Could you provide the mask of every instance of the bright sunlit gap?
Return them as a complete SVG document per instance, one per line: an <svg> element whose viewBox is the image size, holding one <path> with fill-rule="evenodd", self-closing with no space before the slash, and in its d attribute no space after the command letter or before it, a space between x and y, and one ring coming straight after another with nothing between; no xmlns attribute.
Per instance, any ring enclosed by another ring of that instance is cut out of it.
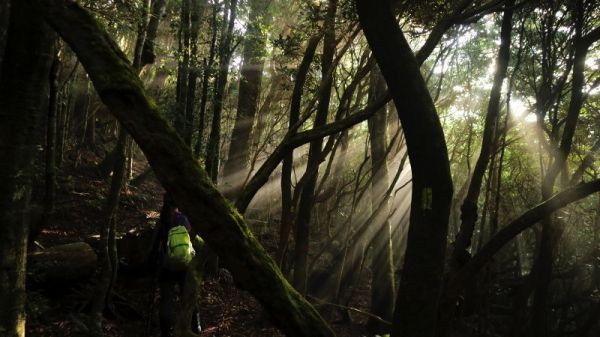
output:
<svg viewBox="0 0 600 337"><path fill-rule="evenodd" d="M519 119L524 116L527 111L527 107L526 107L524 102L519 98L515 97L511 99L510 104L510 113L513 118L518 119Z"/></svg>

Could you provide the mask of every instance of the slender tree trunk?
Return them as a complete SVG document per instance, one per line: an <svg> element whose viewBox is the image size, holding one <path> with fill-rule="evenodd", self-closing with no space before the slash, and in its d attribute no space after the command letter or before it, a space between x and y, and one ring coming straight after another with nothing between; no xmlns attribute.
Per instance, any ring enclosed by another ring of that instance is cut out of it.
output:
<svg viewBox="0 0 600 337"><path fill-rule="evenodd" d="M237 14L237 0L230 0L228 11L226 7L223 16L224 20L222 34L219 43L219 70L213 100L213 111L211 130L207 146L207 153L205 159L206 169L213 182L217 185L219 172L220 156L221 128L221 118L225 96L225 88L227 83L229 70L229 63L233 52L232 47L234 25ZM209 274L216 274L218 270L218 257L214 251L209 248L207 251L208 259L206 265L206 272Z"/></svg>
<svg viewBox="0 0 600 337"><path fill-rule="evenodd" d="M243 59L240 71L240 77L237 113L231 138L228 157L223 169L225 195L231 200L235 200L243 188L243 183L247 174L250 144L250 138L261 91L262 74L264 66L266 33L271 21L271 15L267 12L268 0L250 0L250 11L243 48Z"/></svg>
<svg viewBox="0 0 600 337"><path fill-rule="evenodd" d="M600 38L600 34L583 36L584 5L583 0L577 0L575 8L575 35L573 42L575 50L573 64L572 74L571 95L560 146L553 162L550 166L544 179L542 189L542 196L543 200L550 198L554 192L555 181L559 174L566 169L566 161L571 151L574 134L581 108L584 100L583 89L585 82L584 72L586 55L591 44ZM552 326L548 311L549 288L552 277L552 272L554 260L554 253L564 230L557 220L550 217L542 221L542 235L539 248L539 252L532 268L535 286L532 310L532 335L536 337L544 337L548 335ZM600 30L596 29L596 33Z"/></svg>
<svg viewBox="0 0 600 337"><path fill-rule="evenodd" d="M50 32L39 13L35 12L27 2L13 0L10 4L11 8L4 57L1 64L0 93L0 182L0 250L0 331L3 336L12 337L25 337L25 312L26 292L25 288L27 241L29 225L28 216L32 185L31 179L35 147L42 114L47 111L49 79L55 37Z"/></svg>
<svg viewBox="0 0 600 337"><path fill-rule="evenodd" d="M187 89L189 77L190 49L190 0L182 0L181 5L180 24L178 34L178 64L176 88L175 116L174 123L175 129L180 130L181 136L185 135L187 96L188 91Z"/></svg>
<svg viewBox="0 0 600 337"><path fill-rule="evenodd" d="M128 163L133 167L133 140L129 136L125 128L119 122L119 130L117 142L112 152L111 183L104 210L105 215L104 224L100 231L100 240L99 269L94 294L92 298L90 314L93 332L97 335L102 336L102 314L111 301L111 292L117 277L118 267L118 257L116 239L116 230L117 214L119 206L120 194L127 176L127 181L131 176L127 173ZM145 2L142 10L138 29L132 64L135 71L139 73L146 64L143 59L143 48L147 34L148 3Z"/></svg>
<svg viewBox="0 0 600 337"><path fill-rule="evenodd" d="M420 72L419 64L406 40L391 10L390 1L380 0L375 3L365 0L356 0L360 24L372 50L394 100L406 139L407 147L413 175L410 220L403 271L395 307L392 336L415 337L434 336L443 277L447 230L452 194L452 185L446 144L440 122L434 105Z"/></svg>
<svg viewBox="0 0 600 337"><path fill-rule="evenodd" d="M214 60L216 49L216 45L218 29L217 18L218 8L218 4L213 4L211 23L211 39L208 59L204 58L203 63L202 89L201 94L198 127L198 135L194 150L196 156L200 157L203 152L202 149L202 142L204 137L204 133L206 112L206 107L208 102L209 86L209 82L213 72Z"/></svg>
<svg viewBox="0 0 600 337"><path fill-rule="evenodd" d="M306 170L306 182L301 192L301 198L298 206L295 235L294 268L293 283L300 293L305 294L306 290L310 229L310 225L312 209L314 205L314 198L315 188L318 176L318 168L321 162L322 138L310 142L308 160ZM326 124L329 110L329 105L332 86L332 76L327 76L331 69L336 46L335 39L335 17L337 10L337 0L333 0L329 2L324 25L324 31L323 54L321 58L321 69L322 81L327 81L320 86L324 88L319 94L319 101L315 118L314 125L316 127Z"/></svg>
<svg viewBox="0 0 600 337"><path fill-rule="evenodd" d="M470 180L468 191L461 207L461 225L454 244L454 250L452 253L452 270L454 271L460 268L464 263L465 256L469 255L468 250L470 246L478 214L477 205L480 194L483 177L487 168L494 145L495 137L500 109L500 101L502 84L506 75L510 54L510 46L512 27L512 18L514 1L512 0L504 6L506 6L503 17L500 35L501 44L498 53L496 64L497 66L489 99L480 153Z"/></svg>
<svg viewBox="0 0 600 337"><path fill-rule="evenodd" d="M91 105L96 101L93 95L93 90L92 85L89 80L86 79L86 91L85 96L86 101L85 118L86 118L84 131L84 135L82 145L86 148L94 150L96 146L96 114L98 110L95 105Z"/></svg>
<svg viewBox="0 0 600 337"><path fill-rule="evenodd" d="M56 150L56 166L61 168L64 158L64 150L70 134L69 131L69 121L71 113L72 103L72 92L74 81L72 77L65 86L62 93L60 111L57 119L58 125L57 129Z"/></svg>
<svg viewBox="0 0 600 337"><path fill-rule="evenodd" d="M187 87L185 115L185 128L184 139L186 143L191 149L192 143L193 125L195 101L196 99L196 87L199 70L198 55L198 37L201 23L200 20L203 14L204 9L206 5L205 0L201 5L200 0L191 0L190 27L190 59L188 80Z"/></svg>
<svg viewBox="0 0 600 337"><path fill-rule="evenodd" d="M143 48L147 33L148 26L149 8L152 0L143 0L141 10L140 21L138 24L138 28L136 40L134 50L133 62L132 63L134 68L141 68L142 62L142 56Z"/></svg>
<svg viewBox="0 0 600 337"><path fill-rule="evenodd" d="M372 255L371 269L372 273L371 294L371 312L385 320L391 322L393 317L394 303L394 268L391 231L391 224L388 217L390 210L389 204L384 194L388 188L389 182L386 153L387 142L386 127L387 112L385 107L368 120L369 135L371 152L371 170L372 174L371 189L371 206L372 210L382 207L381 216L375 218L372 227L374 233L371 245ZM385 81L379 71L372 71L371 76L371 83L369 95L369 101L374 102L385 92ZM367 325L370 332L383 335L390 332L390 326L382 324L379 320L370 318Z"/></svg>
<svg viewBox="0 0 600 337"><path fill-rule="evenodd" d="M31 228L30 237L30 241L35 238L41 229L45 228L52 221L55 203L56 179L56 153L55 149L57 129L58 91L58 77L60 70L60 60L56 52L52 65L49 78L49 94L48 109L46 121L46 139L44 152L45 156L45 181L44 204L44 215L42 221L38 224L30 224L38 228Z"/></svg>
<svg viewBox="0 0 600 337"><path fill-rule="evenodd" d="M72 93L73 95L73 113L71 127L76 139L75 143L79 151L81 147L86 146L85 141L87 133L86 128L90 127L86 124L89 120L88 116L89 104L88 80L85 75L85 71L79 71L75 79L74 89Z"/></svg>
<svg viewBox="0 0 600 337"><path fill-rule="evenodd" d="M229 63L232 53L232 44L234 23L237 15L237 0L230 0L229 5L229 11L224 11L224 18L227 18L225 28L219 42L219 68L213 101L213 114L211 130L207 146L206 163L206 168L212 180L216 183L218 177L220 157L219 148L220 150L221 126L221 117L225 92L225 88L227 83L229 70Z"/></svg>
<svg viewBox="0 0 600 337"><path fill-rule="evenodd" d="M146 32L146 36L144 40L142 49L141 58L141 65L149 64L153 64L156 58L155 51L154 52L155 41L157 36L159 24L161 19L165 14L167 4L169 0L152 0L151 13L148 24Z"/></svg>
<svg viewBox="0 0 600 337"><path fill-rule="evenodd" d="M282 199L282 208L278 248L276 256L279 265L283 270L285 263L289 236L291 231L293 219L292 202L292 185L293 155L293 149L285 155L282 165L281 187ZM289 124L288 130L294 128L300 117L301 101L307 76L319 42L322 34L318 34L309 40L302 60L296 75L291 101Z"/></svg>
<svg viewBox="0 0 600 337"><path fill-rule="evenodd" d="M100 269L91 306L91 316L95 331L98 335L102 335L102 314L110 296L111 285L114 281L118 261L112 248L116 246L116 237L114 232L119 201L125 175L126 161L125 149L128 136L125 130L122 126L119 131L118 139L115 151L116 155L109 193L106 200L104 226L100 232L100 237L101 247L99 257L99 261Z"/></svg>

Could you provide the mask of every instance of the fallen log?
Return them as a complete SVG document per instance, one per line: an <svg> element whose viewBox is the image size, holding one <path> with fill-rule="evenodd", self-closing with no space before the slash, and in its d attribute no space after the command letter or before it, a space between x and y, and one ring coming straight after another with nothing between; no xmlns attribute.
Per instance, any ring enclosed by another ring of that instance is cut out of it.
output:
<svg viewBox="0 0 600 337"><path fill-rule="evenodd" d="M153 251L155 238L157 234L155 229L150 228L146 229L129 231L124 234L118 234L117 241L117 248L119 263L119 275L125 274L130 276L143 277L154 274L157 264L157 251ZM85 242L91 246L97 252L100 248L100 239L99 235L94 235L86 238Z"/></svg>
<svg viewBox="0 0 600 337"><path fill-rule="evenodd" d="M94 273L97 262L97 255L89 244L82 242L78 242L51 247L40 252L31 253L28 255L27 270L27 282L30 287L42 287L69 285L88 279Z"/></svg>

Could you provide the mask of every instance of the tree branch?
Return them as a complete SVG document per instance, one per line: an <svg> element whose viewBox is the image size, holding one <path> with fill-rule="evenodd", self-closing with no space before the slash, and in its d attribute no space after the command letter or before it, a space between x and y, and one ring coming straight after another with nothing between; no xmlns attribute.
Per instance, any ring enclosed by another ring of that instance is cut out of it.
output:
<svg viewBox="0 0 600 337"><path fill-rule="evenodd" d="M495 235L490 240L458 273L458 275L454 281L460 282L464 281L473 276L487 263L488 263L497 252L515 237L526 229L532 226L545 217L559 209L571 203L579 200L599 191L600 191L600 179L586 183L582 183L570 188L566 189L527 211L507 225Z"/></svg>

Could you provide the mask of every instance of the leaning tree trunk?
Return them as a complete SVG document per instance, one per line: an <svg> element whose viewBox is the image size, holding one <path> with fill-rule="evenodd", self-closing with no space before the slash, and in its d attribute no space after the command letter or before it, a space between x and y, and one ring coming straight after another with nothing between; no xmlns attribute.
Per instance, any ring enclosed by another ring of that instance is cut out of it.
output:
<svg viewBox="0 0 600 337"><path fill-rule="evenodd" d="M368 124L371 154L371 170L372 174L371 189L372 212L382 206L381 215L375 218L372 225L373 237L371 245L372 256L371 267L372 275L371 298L371 312L388 322L392 321L394 307L394 265L392 255L392 231L389 219L390 208L385 193L388 188L389 180L388 176L386 148L387 144L386 126L387 110L383 108L368 120ZM373 102L377 100L379 95L385 94L385 82L379 71L373 71L371 75L371 86L369 94L369 101ZM367 325L370 332L383 335L390 332L390 327L371 317Z"/></svg>
<svg viewBox="0 0 600 337"><path fill-rule="evenodd" d="M200 167L182 140L159 114L156 104L148 97L139 79L124 55L88 12L69 0L30 0L73 49L88 72L102 100L134 138L146 155L159 180L190 219L195 231L201 235L210 247L218 253L223 263L231 272L238 286L252 293L263 305L275 324L290 336L335 336L328 325L305 299L289 285L269 255L253 236L242 217L217 190L205 170Z"/></svg>
<svg viewBox="0 0 600 337"><path fill-rule="evenodd" d="M360 23L394 100L405 136L412 172L412 191L410 220L404 266L398 293L391 336L416 337L434 336L443 276L448 221L453 190L446 145L441 125L434 105L424 80L421 75L419 64L405 38L391 10L390 1L382 0L377 1L355 0Z"/></svg>
<svg viewBox="0 0 600 337"><path fill-rule="evenodd" d="M54 35L43 21L40 13L33 11L30 4L22 1L11 1L11 9L5 53L2 63L2 77L0 81L0 248L0 335L10 337L25 336L25 309L26 293L25 286L27 241L29 224L27 216L31 192L32 161L35 149L40 119L47 105L50 70L53 56Z"/></svg>
<svg viewBox="0 0 600 337"><path fill-rule="evenodd" d="M224 193L230 200L234 200L240 192L248 170L248 162L250 143L250 136L254 122L254 118L257 111L261 88L262 75L264 64L266 36L266 30L270 24L271 17L267 10L268 0L251 0L250 5L250 11L243 49L243 61L240 71L240 76L237 113L231 138L228 157L223 169L225 191Z"/></svg>

